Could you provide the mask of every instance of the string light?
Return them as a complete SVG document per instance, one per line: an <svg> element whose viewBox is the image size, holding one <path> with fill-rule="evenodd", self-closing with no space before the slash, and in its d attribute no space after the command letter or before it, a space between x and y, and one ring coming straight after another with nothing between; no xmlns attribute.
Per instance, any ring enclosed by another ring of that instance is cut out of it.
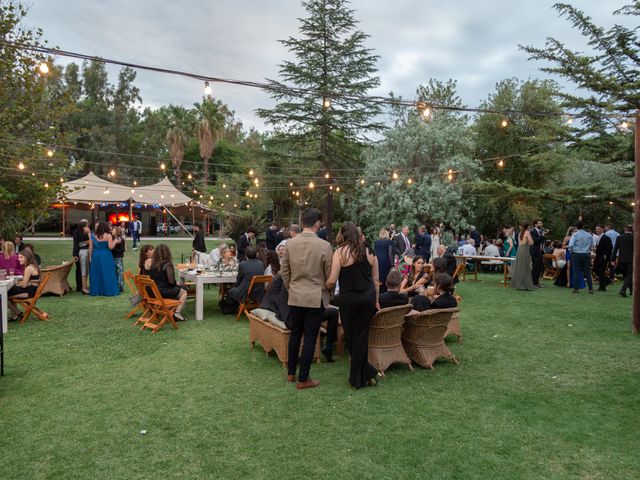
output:
<svg viewBox="0 0 640 480"><path fill-rule="evenodd" d="M44 185L45 188L49 188L49 183L47 182L45 182Z"/></svg>
<svg viewBox="0 0 640 480"><path fill-rule="evenodd" d="M573 117L571 115L567 115L566 124L568 125L572 125L574 121Z"/></svg>
<svg viewBox="0 0 640 480"><path fill-rule="evenodd" d="M338 187L340 186L336 187L336 192L340 192L340 187Z"/></svg>
<svg viewBox="0 0 640 480"><path fill-rule="evenodd" d="M19 162L18 167L19 170L24 170L25 168L25 166L23 162Z"/></svg>
<svg viewBox="0 0 640 480"><path fill-rule="evenodd" d="M209 199L212 200L214 200L212 199L214 198L212 194Z"/></svg>
<svg viewBox="0 0 640 480"><path fill-rule="evenodd" d="M226 183L223 183L222 187L225 188L226 188Z"/></svg>
<svg viewBox="0 0 640 480"><path fill-rule="evenodd" d="M135 186L137 186L137 182L135 179L133 182L134 187Z"/></svg>
<svg viewBox="0 0 640 480"><path fill-rule="evenodd" d="M323 100L323 107L326 111L327 110L331 107L331 102L330 98L326 97L324 97Z"/></svg>
<svg viewBox="0 0 640 480"><path fill-rule="evenodd" d="M508 120L506 119L502 119L501 123L501 127L506 128L508 125Z"/></svg>
<svg viewBox="0 0 640 480"><path fill-rule="evenodd" d="M253 176L254 175L254 171L255 170L251 169L249 171L249 176Z"/></svg>
<svg viewBox="0 0 640 480"><path fill-rule="evenodd" d="M497 162L497 166L500 168L503 168L505 164L504 160L502 159L501 159Z"/></svg>
<svg viewBox="0 0 640 480"><path fill-rule="evenodd" d="M160 165L160 168L163 172L166 168L166 166L164 162L163 161Z"/></svg>
<svg viewBox="0 0 640 480"><path fill-rule="evenodd" d="M229 194L227 194L226 193L225 198L229 198Z"/></svg>
<svg viewBox="0 0 640 480"><path fill-rule="evenodd" d="M430 118L432 112L430 107L425 106L421 113L422 116L425 120Z"/></svg>
<svg viewBox="0 0 640 480"><path fill-rule="evenodd" d="M328 173L329 172L325 173L324 177L326 178L324 179L328 179L330 178L330 174Z"/></svg>
<svg viewBox="0 0 640 480"><path fill-rule="evenodd" d="M411 185L413 182L414 181L410 178L407 179L407 184Z"/></svg>
<svg viewBox="0 0 640 480"><path fill-rule="evenodd" d="M254 184L257 186L259 186L259 179L257 178L254 179Z"/></svg>
<svg viewBox="0 0 640 480"><path fill-rule="evenodd" d="M212 95L212 89L208 81L205 81L204 92L207 97L211 97Z"/></svg>
<svg viewBox="0 0 640 480"><path fill-rule="evenodd" d="M33 172L30 174L34 177L37 175L35 174L37 173Z"/></svg>
<svg viewBox="0 0 640 480"><path fill-rule="evenodd" d="M193 178L191 173L189 173L187 177L189 180L193 180L191 179Z"/></svg>
<svg viewBox="0 0 640 480"><path fill-rule="evenodd" d="M250 194L250 192L248 191L246 191L245 196L249 196Z"/></svg>
<svg viewBox="0 0 640 480"><path fill-rule="evenodd" d="M114 169L111 169L109 173L109 176L114 177L115 177L116 173Z"/></svg>
<svg viewBox="0 0 640 480"><path fill-rule="evenodd" d="M197 191L197 189L193 189L193 193L195 194L199 193Z"/></svg>
<svg viewBox="0 0 640 480"><path fill-rule="evenodd" d="M329 187L329 190L333 191L331 190L333 190L333 186L331 184Z"/></svg>
<svg viewBox="0 0 640 480"><path fill-rule="evenodd" d="M53 157L54 153L54 150L52 149L47 149L47 152L46 153L49 158Z"/></svg>
<svg viewBox="0 0 640 480"><path fill-rule="evenodd" d="M361 179L360 180L360 184L363 185L365 184L365 179L363 178Z"/></svg>
<svg viewBox="0 0 640 480"><path fill-rule="evenodd" d="M290 182L289 185L291 187L293 187L294 184L292 183L294 182Z"/></svg>
<svg viewBox="0 0 640 480"><path fill-rule="evenodd" d="M46 61L41 61L38 67L39 72L43 75L47 75L50 71L50 69Z"/></svg>
<svg viewBox="0 0 640 480"><path fill-rule="evenodd" d="M135 189L131 189L131 194L135 194Z"/></svg>
<svg viewBox="0 0 640 480"><path fill-rule="evenodd" d="M59 183L64 183L64 178L62 177L60 177L59 181L61 182Z"/></svg>
<svg viewBox="0 0 640 480"><path fill-rule="evenodd" d="M627 130L629 128L629 124L626 120L621 123L620 128L623 130Z"/></svg>
<svg viewBox="0 0 640 480"><path fill-rule="evenodd" d="M450 169L449 168L447 177L449 181L452 181L453 179L453 171L454 170Z"/></svg>
<svg viewBox="0 0 640 480"><path fill-rule="evenodd" d="M393 172L392 176L393 180L397 180L399 177L397 172Z"/></svg>
<svg viewBox="0 0 640 480"><path fill-rule="evenodd" d="M312 189L315 187L314 182L310 182L309 184L309 188Z"/></svg>

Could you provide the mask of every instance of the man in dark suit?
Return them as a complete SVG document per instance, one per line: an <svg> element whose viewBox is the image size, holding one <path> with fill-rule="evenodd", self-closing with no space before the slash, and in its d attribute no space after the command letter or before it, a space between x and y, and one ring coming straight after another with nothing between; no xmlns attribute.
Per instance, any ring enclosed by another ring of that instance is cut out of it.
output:
<svg viewBox="0 0 640 480"><path fill-rule="evenodd" d="M204 232L201 225L197 223L193 225L194 232L194 236L192 246L194 252L207 253L204 237Z"/></svg>
<svg viewBox="0 0 640 480"><path fill-rule="evenodd" d="M396 235L393 239L394 247L394 255L399 258L403 256L407 249L411 248L411 243L408 236L409 234L409 226L403 226L400 234Z"/></svg>
<svg viewBox="0 0 640 480"><path fill-rule="evenodd" d="M249 246L245 248L246 260L240 263L238 269L238 274L235 286L229 290L228 294L239 303L243 302L247 294L251 280L256 275L263 275L265 268L263 263L256 258L256 251L254 247ZM254 286L250 297L258 302L262 300L265 292L264 288L264 284L258 284Z"/></svg>
<svg viewBox="0 0 640 480"><path fill-rule="evenodd" d="M277 239L278 227L277 223L273 222L266 232L266 246L268 250L275 250L277 245Z"/></svg>
<svg viewBox="0 0 640 480"><path fill-rule="evenodd" d="M634 243L633 230L631 224L624 227L624 233L617 238L612 255L612 261L615 261L617 256L617 271L623 274L624 280L619 295L626 297L626 290L629 289L629 293L632 294L633 257L634 251Z"/></svg>
<svg viewBox="0 0 640 480"><path fill-rule="evenodd" d="M318 231L317 236L322 239L326 241L330 241L328 239L328 231L325 225L323 223Z"/></svg>
<svg viewBox="0 0 640 480"><path fill-rule="evenodd" d="M606 269L610 262L612 250L612 242L609 236L605 235L605 230L603 225L596 225L596 234L598 238L596 246L594 265L594 271L597 275L599 279L599 286L598 291L606 292L606 286L609 282L606 273Z"/></svg>
<svg viewBox="0 0 640 480"><path fill-rule="evenodd" d="M536 219L533 223L533 227L530 232L534 243L530 247L530 252L532 263L532 278L534 286L541 287L539 281L544 268L543 262L544 254L543 250L545 239L545 233L543 229L543 224L542 220Z"/></svg>
<svg viewBox="0 0 640 480"><path fill-rule="evenodd" d="M470 228L470 232L469 235L474 241L474 245L477 250L480 247L481 243L481 236L479 232L473 224Z"/></svg>
<svg viewBox="0 0 640 480"><path fill-rule="evenodd" d="M239 262L246 260L246 256L245 252L246 248L250 245L253 238L255 238L257 231L254 226L249 226L244 234L238 239L237 244L237 257Z"/></svg>
<svg viewBox="0 0 640 480"><path fill-rule="evenodd" d="M419 227L418 232L415 239L415 251L416 255L422 256L427 264L430 260L430 253L432 240L430 235L424 225Z"/></svg>
<svg viewBox="0 0 640 480"><path fill-rule="evenodd" d="M406 305L409 303L408 296L399 292L403 278L399 271L393 270L388 273L386 281L387 291L379 295L379 302L380 308L385 308Z"/></svg>

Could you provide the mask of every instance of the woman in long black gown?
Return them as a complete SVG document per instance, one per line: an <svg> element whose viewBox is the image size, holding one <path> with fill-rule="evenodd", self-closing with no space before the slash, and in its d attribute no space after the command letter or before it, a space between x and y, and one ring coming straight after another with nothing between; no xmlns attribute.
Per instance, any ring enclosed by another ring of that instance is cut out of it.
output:
<svg viewBox="0 0 640 480"><path fill-rule="evenodd" d="M342 241L340 246L334 253L330 277L327 281L327 287L330 291L339 281L339 295L336 300L345 332L347 346L351 357L349 382L354 389L377 384L379 375L375 368L368 363L368 339L372 319L378 307L378 265L376 257L365 245L357 226L351 222L345 222L340 231Z"/></svg>

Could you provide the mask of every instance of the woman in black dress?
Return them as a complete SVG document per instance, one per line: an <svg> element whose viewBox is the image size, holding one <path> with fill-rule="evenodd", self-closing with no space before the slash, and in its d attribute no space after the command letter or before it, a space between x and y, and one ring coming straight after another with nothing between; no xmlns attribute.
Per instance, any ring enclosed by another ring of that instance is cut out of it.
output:
<svg viewBox="0 0 640 480"><path fill-rule="evenodd" d="M34 255L31 250L27 248L23 248L18 257L20 264L24 269L23 278L8 290L8 295L9 299L8 306L12 313L11 321L15 321L22 320L23 314L18 308L14 300L34 297L40 282L40 270L38 265L35 260Z"/></svg>
<svg viewBox="0 0 640 480"><path fill-rule="evenodd" d="M185 319L182 313L187 297L187 290L182 286L177 284L171 253L167 245L161 244L154 247L151 265L149 271L149 275L155 282L159 291L163 298L180 300L181 303L176 310L174 314L174 318L179 321L184 321Z"/></svg>
<svg viewBox="0 0 640 480"><path fill-rule="evenodd" d="M386 292L386 278L393 265L393 249L394 245L392 240L390 240L388 231L385 227L379 231L379 239L374 242L374 249L375 255L378 261L379 271L380 292Z"/></svg>
<svg viewBox="0 0 640 480"><path fill-rule="evenodd" d="M141 247L139 255L138 272L139 275L149 275L150 270L153 257L153 253L154 249L153 245L146 244Z"/></svg>
<svg viewBox="0 0 640 480"><path fill-rule="evenodd" d="M376 257L366 246L356 225L351 222L345 222L340 231L342 242L338 249L334 252L330 277L327 281L327 287L330 291L339 281L339 295L335 302L338 305L345 332L346 342L351 358L349 382L353 388L360 388L369 385L376 385L380 375L373 366L368 363L368 340L371 321L378 307L378 265Z"/></svg>

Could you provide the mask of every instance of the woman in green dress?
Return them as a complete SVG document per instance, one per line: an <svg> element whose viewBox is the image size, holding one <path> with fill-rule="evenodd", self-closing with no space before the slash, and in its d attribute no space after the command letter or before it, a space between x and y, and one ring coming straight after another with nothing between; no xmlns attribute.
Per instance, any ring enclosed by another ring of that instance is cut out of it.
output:
<svg viewBox="0 0 640 480"><path fill-rule="evenodd" d="M523 222L519 235L519 244L515 261L515 264L512 269L512 276L511 287L520 290L534 290L534 286L532 276L532 268L530 251L530 247L534 242L528 229L529 225L527 222Z"/></svg>

